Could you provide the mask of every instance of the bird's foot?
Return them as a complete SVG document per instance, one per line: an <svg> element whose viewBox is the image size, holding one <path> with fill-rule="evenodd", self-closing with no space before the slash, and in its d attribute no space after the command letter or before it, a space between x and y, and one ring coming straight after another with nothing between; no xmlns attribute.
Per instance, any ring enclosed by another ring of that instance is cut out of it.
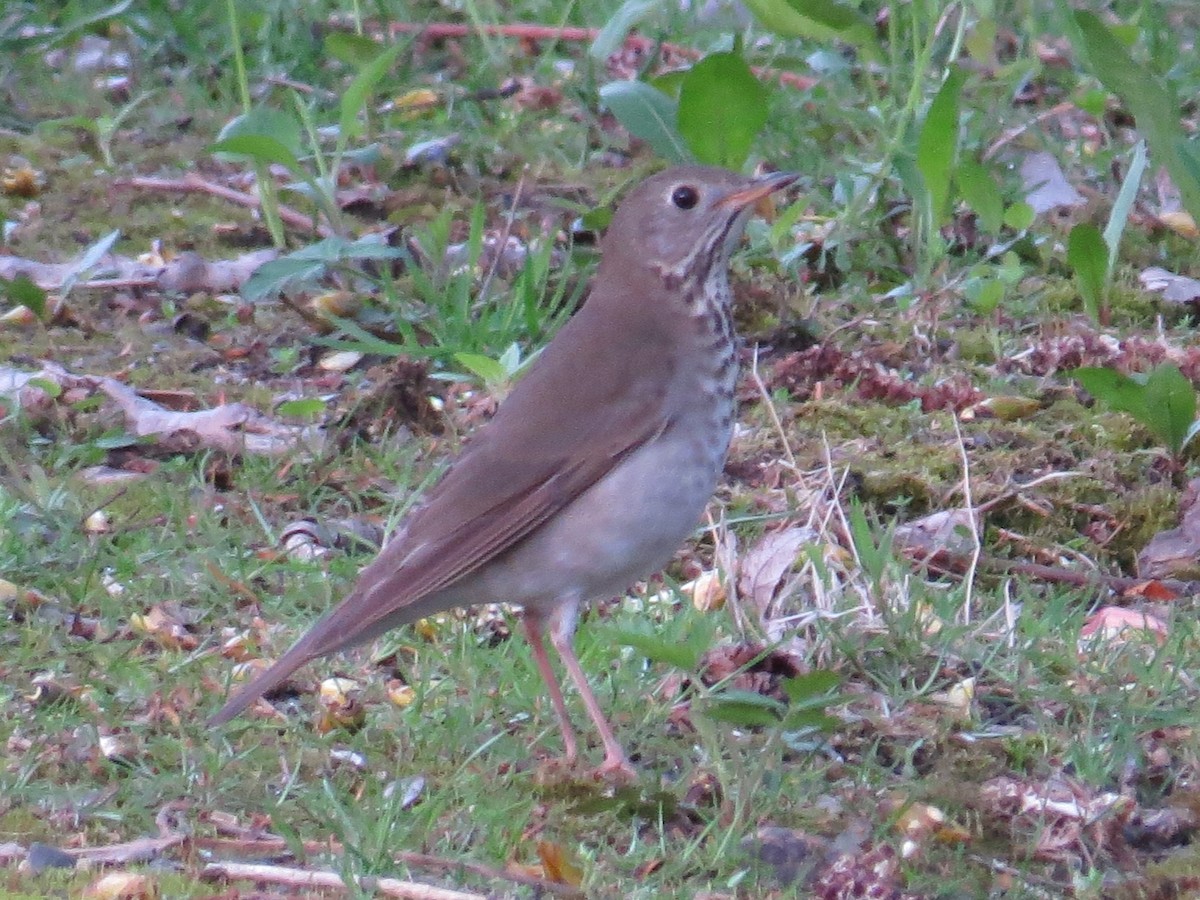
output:
<svg viewBox="0 0 1200 900"><path fill-rule="evenodd" d="M636 780L638 776L637 770L623 754L616 756L606 754L604 761L592 772L595 779L611 783L627 784Z"/></svg>

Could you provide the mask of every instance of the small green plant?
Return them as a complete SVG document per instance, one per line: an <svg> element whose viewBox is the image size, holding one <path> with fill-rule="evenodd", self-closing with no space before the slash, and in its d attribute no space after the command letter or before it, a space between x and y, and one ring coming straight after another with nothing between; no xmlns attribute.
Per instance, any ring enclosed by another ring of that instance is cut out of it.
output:
<svg viewBox="0 0 1200 900"><path fill-rule="evenodd" d="M571 265L562 265L551 240L530 240L521 269L504 281L497 274L498 263L484 266L485 208L481 203L472 210L465 242L452 245L453 210L448 209L414 234L423 259L418 262L407 249L388 246L372 235L353 241L334 235L260 266L242 288L242 296L251 302L314 289L334 279L349 289L380 296L384 310L372 306L356 317L333 320L344 336L322 340L338 349L392 356L430 357L442 363L456 362L493 388L500 388L524 366L520 346L537 346L556 330L576 307L587 282L570 277ZM393 278L386 262L407 262L407 277L403 284Z"/></svg>
<svg viewBox="0 0 1200 900"><path fill-rule="evenodd" d="M740 169L748 157L755 138L767 122L769 91L752 72L739 51L711 53L695 64L680 78L672 74L656 80L653 84L636 81L614 81L600 88L600 98L630 133L646 141L658 155L674 163L697 162Z"/></svg>
<svg viewBox="0 0 1200 900"><path fill-rule="evenodd" d="M632 648L653 662L663 663L688 673L697 696L699 712L712 721L743 727L777 727L790 742L788 735L811 735L831 729L837 721L825 713L825 709L841 701L836 690L842 679L831 671L819 670L782 680L781 686L788 699L784 702L755 692L730 688L727 683L733 676L707 688L697 675L704 655L715 644L716 630L709 617L684 617L667 628L618 629L611 635L614 642ZM765 649L761 656L766 656L771 650Z"/></svg>
<svg viewBox="0 0 1200 900"><path fill-rule="evenodd" d="M508 392L518 377L529 365L535 357L523 355L519 344L515 341L496 358L479 353L459 352L454 354L453 359L473 376L483 382L485 388L493 395L502 396ZM444 373L441 377L454 380L462 380L464 376L453 373Z"/></svg>
<svg viewBox="0 0 1200 900"><path fill-rule="evenodd" d="M1114 410L1127 413L1144 426L1164 445L1177 464L1188 444L1200 430L1200 423L1196 419L1196 393L1191 383L1174 364L1162 364L1150 373L1126 375L1109 368L1092 367L1076 369L1072 374L1097 400Z"/></svg>
<svg viewBox="0 0 1200 900"><path fill-rule="evenodd" d="M1200 153L1194 140L1189 140L1182 127L1179 115L1180 104L1173 83L1133 57L1121 37L1137 34L1127 26L1110 27L1095 13L1079 10L1062 16L1066 33L1074 45L1082 61L1111 93L1117 95L1128 110L1135 113L1139 132L1144 136L1158 163L1165 167L1179 192L1182 205L1196 220L1200 220ZM1060 0L1060 8L1067 10L1067 5Z"/></svg>
<svg viewBox="0 0 1200 900"><path fill-rule="evenodd" d="M296 116L268 107L248 108L224 127L210 151L227 157L249 159L257 168L264 212L269 222L278 219L278 206L266 168L272 164L281 166L298 179L285 189L307 196L335 234L345 233L336 197L337 176L343 161L350 156L349 142L364 134L364 117L371 95L406 45L398 43L381 50L373 42L347 35L331 35L327 42L327 51L335 57L355 57L344 44L354 40L354 50L361 55L367 53L369 48L375 51L341 95L334 150L328 155L324 152L312 111L303 101L296 99ZM372 158L375 148L368 146L353 152L353 157L360 160ZM277 245L283 242L272 227ZM304 156L305 140L310 151Z"/></svg>
<svg viewBox="0 0 1200 900"><path fill-rule="evenodd" d="M1138 187L1147 166L1147 155L1144 142L1140 142L1134 147L1129 169L1110 214L1108 222L1103 232L1090 223L1081 223L1073 227L1068 239L1067 261L1075 273L1076 282L1086 311L1093 321L1107 325L1109 319L1108 296L1111 286L1121 238L1136 197Z"/></svg>

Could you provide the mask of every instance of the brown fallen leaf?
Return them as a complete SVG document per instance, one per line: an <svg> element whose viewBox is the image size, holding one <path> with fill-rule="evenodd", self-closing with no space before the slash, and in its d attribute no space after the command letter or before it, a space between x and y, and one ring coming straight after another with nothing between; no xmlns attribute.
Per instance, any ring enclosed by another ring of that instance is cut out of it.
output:
<svg viewBox="0 0 1200 900"><path fill-rule="evenodd" d="M1098 643L1119 644L1134 640L1151 640L1159 645L1165 641L1169 628L1164 620L1151 614L1122 607L1106 606L1089 616L1080 632L1081 649L1090 649Z"/></svg>
<svg viewBox="0 0 1200 900"><path fill-rule="evenodd" d="M1138 575L1150 579L1161 579L1176 578L1191 580L1200 574L1200 478L1189 482L1180 499L1179 526L1164 530L1153 536L1137 557Z"/></svg>
<svg viewBox="0 0 1200 900"><path fill-rule="evenodd" d="M784 591L788 575L800 557L804 547L814 542L817 536L813 529L802 526L793 526L765 534L743 554L738 563L738 594L744 599L750 601L763 620L767 617L773 600Z"/></svg>
<svg viewBox="0 0 1200 900"><path fill-rule="evenodd" d="M158 883L148 875L140 875L135 872L109 872L84 888L83 897L87 900L158 900Z"/></svg>
<svg viewBox="0 0 1200 900"><path fill-rule="evenodd" d="M542 840L537 842L537 850L546 878L557 883L578 887L582 884L584 873L582 868L563 845L549 841Z"/></svg>
<svg viewBox="0 0 1200 900"><path fill-rule="evenodd" d="M1019 170L1023 189L1026 190L1025 201L1039 215L1061 207L1075 207L1085 204L1085 198L1068 181L1057 159L1052 153L1045 151L1030 153L1022 162Z"/></svg>

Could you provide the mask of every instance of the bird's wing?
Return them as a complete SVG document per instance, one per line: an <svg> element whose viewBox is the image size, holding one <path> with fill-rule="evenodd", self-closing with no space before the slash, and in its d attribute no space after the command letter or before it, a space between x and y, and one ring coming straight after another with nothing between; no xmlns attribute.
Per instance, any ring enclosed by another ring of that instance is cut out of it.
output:
<svg viewBox="0 0 1200 900"><path fill-rule="evenodd" d="M671 378L667 354L642 355L637 351L659 351L653 332L634 332L633 345L617 352L633 351L636 367L620 371L598 364L596 348L583 345L577 338L580 314L568 324L486 427L482 428L402 530L362 572L353 592L318 622L274 665L245 686L209 721L214 725L230 720L261 695L274 689L306 662L369 639L386 630L435 612L420 602L513 547L602 478L630 454L662 432L668 426L664 386ZM569 395L570 404L544 402L554 394Z"/></svg>

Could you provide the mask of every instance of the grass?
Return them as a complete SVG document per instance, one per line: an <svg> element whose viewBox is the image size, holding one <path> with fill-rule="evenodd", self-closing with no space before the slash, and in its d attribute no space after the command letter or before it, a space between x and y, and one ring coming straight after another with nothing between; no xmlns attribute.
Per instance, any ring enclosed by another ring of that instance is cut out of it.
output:
<svg viewBox="0 0 1200 900"><path fill-rule="evenodd" d="M1152 264L1195 276L1198 246L1146 214L1124 233L1106 328L1086 322L1065 256L1067 226L1044 217L1023 233L974 234L961 206L938 230L910 216L915 134L948 54L961 45L973 70L961 98L960 155L982 159L1016 125L1006 153L1049 148L1090 205L1069 215L1103 225L1131 141L1122 112L1093 101L1099 86L1062 40L1057 6L1034 2L993 11L942 4L882 5L879 31L888 53L872 70L826 42L746 43L752 64L820 74L810 90L777 89L751 158L804 172L801 205L754 227L734 266L742 333L763 343L759 385L743 380L741 424L714 516L657 582L590 612L579 633L579 655L641 775L619 791L557 768L561 737L516 620L499 608L447 616L304 671L277 721L247 716L216 733L202 725L227 690L234 658L275 657L348 587L371 551L351 543L306 561L281 550L280 538L298 520L392 526L508 386L513 344L528 359L574 306L595 254L564 237L572 222L654 165L595 102L611 73L580 46L479 35L458 41L415 41L380 86L362 145L378 140L378 157L351 180L380 188L386 200L343 215L352 235L387 226L438 261L452 244L465 246L465 265L382 264L321 280L362 300L357 329L323 334L268 292L255 305L151 290L74 291L66 301L83 325L0 326L0 365L29 371L48 358L79 374L122 374L141 388L192 391L201 408L237 398L270 415L280 398L321 397L326 426L359 407L381 411L345 427L315 458L233 459L136 442L107 405L72 394L0 418L0 739L0 841L94 848L156 834L171 812L194 836L171 875L148 865L163 897L211 897L201 842L281 835L299 861L352 875L388 874L503 896L533 896L533 890L466 870L407 867L399 851L565 876L592 897L794 896L788 868L830 878L837 850L896 853L894 883L918 897L1153 897L1195 890L1196 684L1200 655L1194 596L1157 603L981 569L973 582L921 570L904 554L898 529L927 515L966 506L964 455L974 509L988 508L975 535L987 555L1129 576L1151 537L1174 525L1179 493L1160 447L1127 417L1090 408L1066 373L1117 343L1118 364L1148 370L1160 344L1189 358L1194 313L1142 291L1136 273ZM146 195L112 187L114 178L183 171L234 181L251 166L216 163L203 149L241 108L223 9L187 2L176 9L153 4L77 29L85 5L16 8L0 25L11 52L0 60L1 151L45 176L36 215L15 195L0 198L15 255L59 262L119 226L122 252L135 255L156 239L214 260L270 243L246 212L211 197ZM313 27L331 13L414 22L451 15L432 3L306 8L277 3L237 9L255 101L290 110L297 99L276 75L312 86L297 95L318 127L338 121L338 96L355 72L327 55ZM704 568L748 559L766 536L805 524L812 532L784 590L746 580L725 610L701 612L676 588ZM70 53L84 31L133 49L139 92L153 91L112 136L110 167L85 120L115 116L131 100L66 67L49 74L42 54L56 42ZM1153 59L1181 98L1195 95L1200 66L1176 48L1197 29L1187 3L1115 3L1140 59ZM441 402L434 429L406 418L379 338L424 347L433 378L414 389ZM527 3L511 10L469 1L459 19L479 25L522 20L602 27L618 5ZM788 666L835 673L840 680L823 732L796 727L799 701L779 695ZM316 684L334 673L356 681L365 718L359 728L316 729ZM731 29L663 6L641 30L685 47L715 48ZM1138 629L1106 642L1081 641L1081 630L1104 605L1142 606L1166 623L1163 637ZM0 895L81 893L95 873L27 873L4 869ZM513 74L555 92L552 106L468 99ZM447 166L413 171L401 163L405 146L453 132L462 136ZM510 235L534 245L523 274L490 265L482 241ZM442 101L415 117L382 110L379 100L430 87ZM85 470L135 462L153 471L144 481L96 485ZM1024 196L1013 154L990 166L1009 208ZM336 378L315 366L325 353L364 350L363 364ZM184 309L208 323L213 337L197 342L169 327ZM970 284L1005 281L995 310L973 308ZM978 398L1032 400L1011 418L982 413ZM47 26L45 38L18 40L12 22ZM761 661L722 669L735 645ZM988 255L998 240L1014 240L1011 258ZM1068 99L1075 112L1037 118ZM1057 814L1068 800L1089 814Z"/></svg>

